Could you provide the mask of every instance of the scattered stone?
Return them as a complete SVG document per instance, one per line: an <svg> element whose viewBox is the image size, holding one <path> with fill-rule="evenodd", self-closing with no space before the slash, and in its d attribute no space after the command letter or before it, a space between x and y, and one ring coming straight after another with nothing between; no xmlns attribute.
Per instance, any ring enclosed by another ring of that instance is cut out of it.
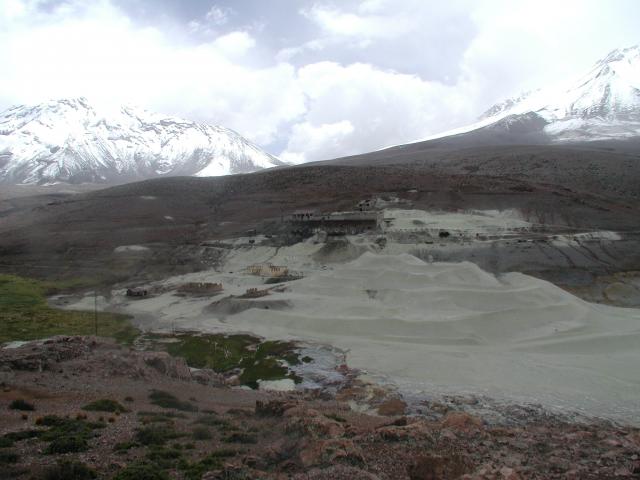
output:
<svg viewBox="0 0 640 480"><path fill-rule="evenodd" d="M348 480L379 480L379 477L369 472L351 466L341 465L335 465L324 469L314 468L307 472L298 474L292 477L293 480Z"/></svg>
<svg viewBox="0 0 640 480"><path fill-rule="evenodd" d="M469 461L461 456L457 455L451 456L429 455L425 455L417 458L412 464L407 467L407 473L410 480L442 480L455 479L466 473L470 470Z"/></svg>

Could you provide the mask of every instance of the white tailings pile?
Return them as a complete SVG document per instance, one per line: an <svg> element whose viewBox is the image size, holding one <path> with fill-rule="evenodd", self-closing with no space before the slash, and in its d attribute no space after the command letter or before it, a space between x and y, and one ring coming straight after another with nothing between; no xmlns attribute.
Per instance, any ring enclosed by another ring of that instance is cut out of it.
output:
<svg viewBox="0 0 640 480"><path fill-rule="evenodd" d="M531 228L532 224L524 220L521 214L516 210L505 210L501 211L495 210L471 211L462 213L448 212L439 212L419 210L393 209L386 209L383 213L384 219L393 219L389 226L385 225L385 231L426 231L437 237L440 231L448 231L455 234L464 234L469 236L477 234L484 235L501 235L518 230L527 230Z"/></svg>
<svg viewBox="0 0 640 480"><path fill-rule="evenodd" d="M497 277L470 263L426 263L409 254L381 255L367 253L347 264L333 264L324 271L310 257L323 246L306 243L278 250L259 247L236 250L228 259L223 272L207 271L170 278L158 284L165 292L130 301L122 292L111 297L111 307L136 315L136 321L146 328L178 328L208 331L248 331L273 339L301 339L330 344L347 352L348 365L385 377L407 391L435 395L445 393L479 393L511 401L537 402L552 407L638 422L640 415L640 310L590 304L549 283L517 272ZM248 287L264 288L263 279L243 272L248 264L268 261L306 271L306 278L284 284L286 290L250 300L252 309L219 315L209 305L230 295L242 295ZM214 297L179 297L170 289L188 281L223 282L225 292ZM65 308L92 309L94 300L91 296ZM99 307L103 308L105 299L99 298ZM285 307L274 309L276 303Z"/></svg>
<svg viewBox="0 0 640 480"><path fill-rule="evenodd" d="M426 263L408 254L383 256L367 253L355 261L293 283L287 292L270 296L270 300L285 299L293 304L293 309L276 311L259 309L248 310L226 319L229 328L254 331L268 337L295 337L326 342L349 351L349 365L383 375L406 388L421 389L431 393L446 391L476 391L496 396L542 403L598 415L630 420L640 412L640 311L589 304L547 282L517 273L509 273L498 279L470 263ZM212 325L217 321L211 319L202 323Z"/></svg>

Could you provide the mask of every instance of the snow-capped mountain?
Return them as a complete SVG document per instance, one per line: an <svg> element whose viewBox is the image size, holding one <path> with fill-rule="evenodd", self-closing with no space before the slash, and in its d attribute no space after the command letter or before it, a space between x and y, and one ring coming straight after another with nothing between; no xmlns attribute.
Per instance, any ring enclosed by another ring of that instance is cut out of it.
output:
<svg viewBox="0 0 640 480"><path fill-rule="evenodd" d="M0 114L0 182L18 184L44 184L60 182L118 182L170 175L214 176L249 172L285 164L251 143L232 130L218 126L205 125L177 118L151 113L135 107L125 106L107 111L95 108L84 98L58 100L33 106L16 106Z"/></svg>
<svg viewBox="0 0 640 480"><path fill-rule="evenodd" d="M492 132L538 133L545 136L547 141L585 141L640 136L640 45L628 48L614 50L603 59L597 62L587 74L551 87L539 89L499 103L488 109L476 123L431 137L427 140L488 129Z"/></svg>

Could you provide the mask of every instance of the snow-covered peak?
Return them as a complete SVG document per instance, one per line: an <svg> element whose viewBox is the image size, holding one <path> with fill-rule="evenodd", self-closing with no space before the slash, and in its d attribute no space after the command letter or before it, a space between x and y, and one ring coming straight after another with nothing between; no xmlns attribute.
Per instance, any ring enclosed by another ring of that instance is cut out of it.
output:
<svg viewBox="0 0 640 480"><path fill-rule="evenodd" d="M583 139L583 140L640 135L640 45L628 48L614 50L592 67L586 74L558 85L540 89L498 104L492 107L482 116L476 128L497 122L509 116L535 113L547 122L546 133L559 140Z"/></svg>
<svg viewBox="0 0 640 480"><path fill-rule="evenodd" d="M486 133L481 140L483 144L502 143L581 141L640 137L640 45L622 49L616 49L600 60L585 74L507 99L492 106L479 117L477 122L433 135L415 142L423 142L471 133ZM385 148L400 147L396 145Z"/></svg>
<svg viewBox="0 0 640 480"><path fill-rule="evenodd" d="M223 127L201 124L174 117L157 114L133 106L95 107L84 97L51 101L32 106L15 106L0 114L0 181L15 183L94 182L121 181L146 178L162 175L186 175L213 176L249 172L284 164L276 158L263 151L233 131Z"/></svg>

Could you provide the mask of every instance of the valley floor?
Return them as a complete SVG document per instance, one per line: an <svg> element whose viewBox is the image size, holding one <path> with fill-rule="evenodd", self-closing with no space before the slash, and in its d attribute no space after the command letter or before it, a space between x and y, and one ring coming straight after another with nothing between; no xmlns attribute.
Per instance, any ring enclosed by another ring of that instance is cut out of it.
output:
<svg viewBox="0 0 640 480"><path fill-rule="evenodd" d="M382 247L376 235L358 235L335 240L313 239L287 247L260 245L260 239L238 238L228 241L226 254L217 268L174 277L137 288L148 290L149 296L138 298L127 297L123 288L99 299L101 309L133 315L136 328L149 331L248 332L276 340L296 340L329 345L345 352L349 366L372 375L381 383L399 388L414 413L424 399L439 400L450 394L492 399L477 406L499 416L500 404L538 404L559 413L636 423L640 409L640 376L635 366L640 364L640 310L589 303L545 281L519 273L491 274L468 262L452 263L434 261L433 257L475 255L479 264L495 242L512 242L523 256L532 256L523 250L530 246L550 252L566 248L576 254L583 245L588 251L613 249L620 238L611 232L595 232L520 243L517 237L482 240L442 241L435 245L397 240L404 231L386 232L387 241ZM285 266L302 279L264 284L265 278L251 274L248 267L269 264ZM181 294L180 286L196 282L221 283L224 290L214 296ZM53 298L54 305L75 309L93 309L93 296ZM623 302L636 302L640 292L632 281L620 287ZM249 288L256 288L263 296L247 298Z"/></svg>

